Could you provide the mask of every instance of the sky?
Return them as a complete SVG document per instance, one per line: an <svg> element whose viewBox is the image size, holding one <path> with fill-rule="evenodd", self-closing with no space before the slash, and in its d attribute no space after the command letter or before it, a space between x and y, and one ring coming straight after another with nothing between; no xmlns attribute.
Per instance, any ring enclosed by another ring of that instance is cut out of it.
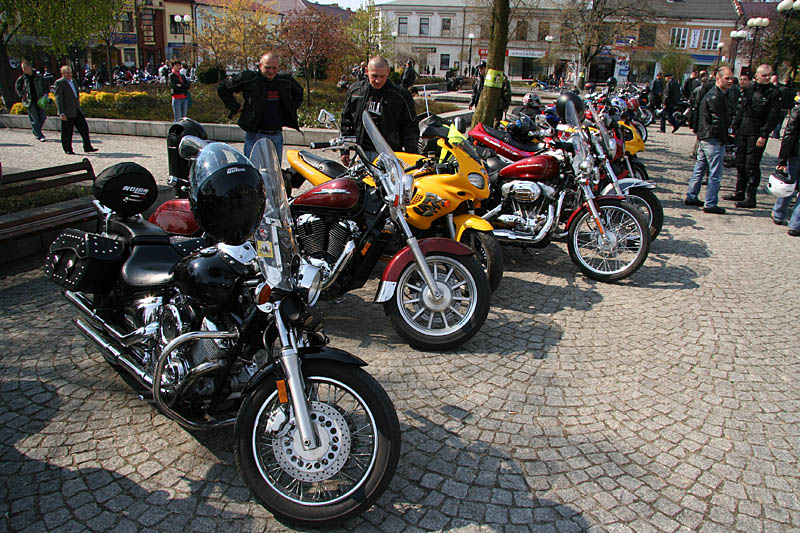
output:
<svg viewBox="0 0 800 533"><path fill-rule="evenodd" d="M358 9L364 3L364 0L314 0L318 3L323 5L327 5L336 3L343 8L349 8L354 11ZM386 0L377 0L374 2L376 5L380 4L385 3Z"/></svg>

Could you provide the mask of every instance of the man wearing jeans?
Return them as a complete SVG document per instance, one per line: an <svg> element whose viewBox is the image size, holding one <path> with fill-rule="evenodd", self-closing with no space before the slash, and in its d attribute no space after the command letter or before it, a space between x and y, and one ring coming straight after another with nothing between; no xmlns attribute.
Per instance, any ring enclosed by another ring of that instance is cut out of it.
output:
<svg viewBox="0 0 800 533"><path fill-rule="evenodd" d="M716 85L703 97L698 110L699 114L697 132L699 143L697 159L692 176L689 183L685 204L691 206L703 206L703 212L714 214L725 214L725 209L717 206L719 189L722 176L724 153L724 146L727 142L730 121L728 103L726 94L733 81L733 75L731 69L727 67L721 67L716 74ZM698 197L702 181L708 170L709 176L708 184L704 202L700 201Z"/></svg>
<svg viewBox="0 0 800 533"><path fill-rule="evenodd" d="M273 52L263 54L259 62L259 72L246 71L221 81L218 88L218 94L230 111L229 118L241 112L238 124L245 132L244 154L249 157L255 143L262 138L268 138L274 143L278 157L282 157L283 141L282 129L284 126L299 130L297 111L302 103L303 89L297 81L288 73L278 73L279 59ZM238 92L243 92L243 102L240 104L233 95Z"/></svg>
<svg viewBox="0 0 800 533"><path fill-rule="evenodd" d="M43 142L46 140L42 132L42 127L46 119L46 111L42 109L38 106L38 99L49 93L49 86L44 81L43 77L33 70L30 61L24 59L21 64L23 74L16 80L15 89L23 104L27 108L33 134L37 139Z"/></svg>
<svg viewBox="0 0 800 533"><path fill-rule="evenodd" d="M796 105L791 111L779 152L777 168L789 174L796 184L800 179L800 105ZM788 235L793 236L800 236L800 198L797 190L787 197L778 198L773 206L772 215L773 223L781 225L788 224ZM790 217L789 208L793 198L795 199L795 206Z"/></svg>

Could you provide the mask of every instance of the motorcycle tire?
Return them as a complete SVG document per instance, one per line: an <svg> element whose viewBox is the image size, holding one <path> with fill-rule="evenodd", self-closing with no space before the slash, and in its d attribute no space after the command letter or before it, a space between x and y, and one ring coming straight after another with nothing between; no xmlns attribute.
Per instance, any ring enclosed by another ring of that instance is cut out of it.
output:
<svg viewBox="0 0 800 533"><path fill-rule="evenodd" d="M400 454L400 428L395 408L386 392L374 378L360 368L326 360L303 362L302 369L311 416L325 450L303 451L290 408L288 420L273 438L266 434L265 425L270 415L279 404L275 380L267 379L247 396L240 407L235 426L236 443L235 457L238 470L257 499L280 521L296 527L330 527L366 511L383 493L394 475Z"/></svg>
<svg viewBox="0 0 800 533"><path fill-rule="evenodd" d="M646 127L653 123L654 118L653 114L651 110L647 108L641 107L640 110L640 117L641 123Z"/></svg>
<svg viewBox="0 0 800 533"><path fill-rule="evenodd" d="M633 156L629 156L631 161L631 166L633 170L633 177L646 181L650 181L649 175L644 164L640 162L636 156L632 155Z"/></svg>
<svg viewBox="0 0 800 533"><path fill-rule="evenodd" d="M491 232L487 232L472 230L466 230L461 237L460 242L473 250L486 275L489 285L490 292L495 292L502 280L504 269L504 260L501 246L497 239Z"/></svg>
<svg viewBox="0 0 800 533"><path fill-rule="evenodd" d="M592 214L587 205L583 206L570 225L568 235L568 248L571 259L588 278L604 282L611 282L626 278L636 272L643 264L649 252L650 240L647 221L639 210L617 199L596 200L596 205L607 236L611 239L611 243L603 243Z"/></svg>
<svg viewBox="0 0 800 533"><path fill-rule="evenodd" d="M662 204L654 192L650 189L634 187L626 191L626 203L630 204L639 209L648 221L650 240L654 240L660 232L663 226L664 217Z"/></svg>
<svg viewBox="0 0 800 533"><path fill-rule="evenodd" d="M430 301L429 290L422 278L415 262L409 263L401 273L392 298L384 303L384 309L398 334L410 343L412 347L422 350L448 350L462 345L480 330L488 315L490 295L488 280L479 263L474 257L449 254L444 252L431 252L426 257L426 261L438 284L445 291L445 301L440 304Z"/></svg>
<svg viewBox="0 0 800 533"><path fill-rule="evenodd" d="M642 138L643 142L646 142L648 137L648 132L646 127L641 123L637 121L632 121L631 124L636 130Z"/></svg>
<svg viewBox="0 0 800 533"><path fill-rule="evenodd" d="M684 114L679 111L675 111L674 113L673 111L673 118L676 123L680 126L684 126L687 122L687 118Z"/></svg>

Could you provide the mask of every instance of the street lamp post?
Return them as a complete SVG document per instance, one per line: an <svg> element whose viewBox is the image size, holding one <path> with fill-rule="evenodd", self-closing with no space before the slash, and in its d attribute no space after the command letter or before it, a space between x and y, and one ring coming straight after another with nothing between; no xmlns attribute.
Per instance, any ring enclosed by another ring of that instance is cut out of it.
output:
<svg viewBox="0 0 800 533"><path fill-rule="evenodd" d="M734 76L736 72L736 61L738 54L738 50L739 42L747 36L747 32L744 30L735 30L730 32L730 36L733 42L733 49L731 52L731 61L733 66Z"/></svg>
<svg viewBox="0 0 800 533"><path fill-rule="evenodd" d="M469 74L471 77L472 73L472 49L473 41L475 37L474 33L470 33L468 36L470 42L469 53Z"/></svg>
<svg viewBox="0 0 800 533"><path fill-rule="evenodd" d="M717 64L720 65L722 61L722 51L724 48L724 43L720 41L717 46L718 52L718 57Z"/></svg>
<svg viewBox="0 0 800 533"><path fill-rule="evenodd" d="M391 32L392 42L392 54L394 62L396 63L397 59L396 46L396 40L398 36L398 31L396 30Z"/></svg>
<svg viewBox="0 0 800 533"><path fill-rule="evenodd" d="M785 16L784 23L779 43L777 48L776 59L773 68L773 72L777 74L780 65L783 48L783 44L789 19L792 13L796 11L800 11L800 0L782 0L777 6L777 11Z"/></svg>
<svg viewBox="0 0 800 533"><path fill-rule="evenodd" d="M747 24L748 27L754 28L754 33L753 42L751 46L751 51L748 66L751 72L751 76L753 71L752 66L753 56L755 49L758 45L758 34L760 29L768 26L770 22L768 18L760 17L757 17L748 19Z"/></svg>
<svg viewBox="0 0 800 533"><path fill-rule="evenodd" d="M185 46L185 40L186 30L188 26L192 19L190 15L187 14L182 16L180 15L175 15L173 19L176 23L180 25L182 31L183 45L183 49L184 55L186 51Z"/></svg>
<svg viewBox="0 0 800 533"><path fill-rule="evenodd" d="M551 52L551 44L554 40L554 36L550 35L546 35L544 39L547 43L547 59L549 63L551 60L550 54ZM548 67L554 67L554 65L548 65ZM554 73L551 70L550 74ZM547 69L550 70L550 68Z"/></svg>

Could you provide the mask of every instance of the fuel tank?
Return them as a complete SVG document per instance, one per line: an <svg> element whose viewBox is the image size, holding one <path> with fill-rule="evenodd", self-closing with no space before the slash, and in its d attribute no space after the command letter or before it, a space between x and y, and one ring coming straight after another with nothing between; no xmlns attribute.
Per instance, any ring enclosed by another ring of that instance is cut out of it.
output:
<svg viewBox="0 0 800 533"><path fill-rule="evenodd" d="M557 177L559 170L559 164L555 157L548 155L538 155L522 159L511 164L501 169L499 174L501 179L516 179L538 181L542 181Z"/></svg>
<svg viewBox="0 0 800 533"><path fill-rule="evenodd" d="M320 184L299 196L292 203L292 210L296 213L310 212L315 213L328 213L340 216L348 216L358 213L363 206L364 192L366 185L349 178L338 178Z"/></svg>
<svg viewBox="0 0 800 533"><path fill-rule="evenodd" d="M180 291L191 299L199 302L210 309L217 309L234 301L239 294L242 283L247 273L244 266L233 261L227 260L223 253L212 247L198 252L179 261L175 266L172 272L175 285Z"/></svg>
<svg viewBox="0 0 800 533"><path fill-rule="evenodd" d="M170 234L191 236L198 235L202 233L191 210L188 199L180 198L169 200L160 205L149 217L148 221L160 227Z"/></svg>

